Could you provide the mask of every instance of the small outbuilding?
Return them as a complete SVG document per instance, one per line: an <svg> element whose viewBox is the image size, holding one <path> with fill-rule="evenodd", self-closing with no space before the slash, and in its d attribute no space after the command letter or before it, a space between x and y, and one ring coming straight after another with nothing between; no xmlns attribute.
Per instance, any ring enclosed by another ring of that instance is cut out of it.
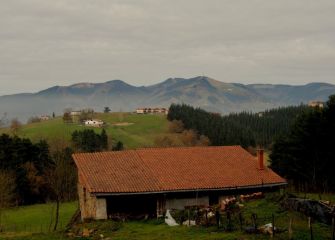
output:
<svg viewBox="0 0 335 240"><path fill-rule="evenodd" d="M205 206L218 204L223 197L235 194L242 194L260 191L267 191L277 189L286 185L286 180L264 165L263 158L263 150L258 150L258 157L255 157L239 146L219 146L217 147L188 147L166 148L151 148L114 152L82 153L74 154L73 157L78 169L78 187L81 215L82 219L107 219L116 214L146 214L153 217L163 215L167 209L182 209L186 206Z"/></svg>

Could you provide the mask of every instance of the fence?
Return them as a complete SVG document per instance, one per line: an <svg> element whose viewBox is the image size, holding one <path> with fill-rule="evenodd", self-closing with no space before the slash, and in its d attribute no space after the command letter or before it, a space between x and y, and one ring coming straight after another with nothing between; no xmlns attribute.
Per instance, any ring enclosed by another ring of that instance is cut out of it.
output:
<svg viewBox="0 0 335 240"><path fill-rule="evenodd" d="M238 231L252 234L259 233L264 233L269 235L274 238L278 235L278 239L328 239L335 240L335 217L333 217L331 225L322 224L309 217L302 214L297 214L287 215L287 212L278 213L276 212L263 214L259 216L257 214L249 212L247 213L236 211L237 212L225 212L224 213L211 218L205 217L205 221L200 222L202 226L210 226L217 225L218 231L225 231L229 232ZM188 219L184 219L186 223L191 221ZM188 215L192 217L192 214Z"/></svg>

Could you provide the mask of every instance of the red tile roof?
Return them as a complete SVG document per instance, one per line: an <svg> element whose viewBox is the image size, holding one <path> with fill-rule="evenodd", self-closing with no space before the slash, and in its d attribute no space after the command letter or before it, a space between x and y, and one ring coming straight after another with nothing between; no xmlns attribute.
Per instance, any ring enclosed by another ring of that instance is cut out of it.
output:
<svg viewBox="0 0 335 240"><path fill-rule="evenodd" d="M286 180L281 177L268 168L259 171L257 159L240 146L220 146L218 147L194 147L172 148L151 148L114 152L86 153L74 154L73 157L78 168L80 180L91 193L124 193L157 192L187 190L221 189L241 187L247 187L277 184L286 184Z"/></svg>

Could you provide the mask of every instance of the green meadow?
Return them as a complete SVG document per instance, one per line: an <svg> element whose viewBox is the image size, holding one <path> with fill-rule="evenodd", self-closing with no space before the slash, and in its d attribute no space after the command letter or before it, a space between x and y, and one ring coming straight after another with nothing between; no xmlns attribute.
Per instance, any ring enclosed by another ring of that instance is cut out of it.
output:
<svg viewBox="0 0 335 240"><path fill-rule="evenodd" d="M112 141L120 141L124 143L125 148L130 149L142 147L148 147L153 146L155 138L166 131L168 126L168 122L165 115L139 115L132 113L96 113L94 118L100 119L107 123L106 130L109 137ZM101 132L101 128L87 127L77 123L64 123L61 117L57 117L57 118L45 121L23 125L18 132L18 136L22 137L29 138L33 141L37 141L41 139L47 140L51 145L60 142L65 145L69 146L72 132L76 130L93 129L97 132ZM8 128L0 129L0 133L6 133L10 134L11 130Z"/></svg>
<svg viewBox="0 0 335 240"><path fill-rule="evenodd" d="M2 234L0 231L0 239L12 238L16 239L20 239L21 236L30 236L39 233L43 233L49 235L52 229L54 222L54 216L56 207L54 203L49 203L45 204L39 204L27 206L23 206L7 209L2 213ZM75 201L73 202L62 203L60 207L60 213L59 218L58 231L63 231L75 212L78 208L78 202Z"/></svg>

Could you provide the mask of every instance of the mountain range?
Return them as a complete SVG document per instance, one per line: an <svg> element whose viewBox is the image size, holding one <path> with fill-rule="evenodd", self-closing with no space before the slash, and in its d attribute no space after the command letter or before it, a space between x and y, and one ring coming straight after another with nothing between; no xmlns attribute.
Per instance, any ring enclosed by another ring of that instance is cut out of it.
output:
<svg viewBox="0 0 335 240"><path fill-rule="evenodd" d="M335 85L324 83L312 83L298 86L286 85L262 84L251 84L227 83L212 79L208 77L201 76L189 79L181 78L170 78L160 83L154 85L137 87L128 84L120 80L114 80L103 83L80 83L69 86L55 86L36 93L26 93L2 96L0 98L0 116L7 112L7 118L11 118L16 117L22 120L25 120L32 116L47 114L51 115L52 113L61 114L65 108L79 109L88 108L92 108L96 111L102 111L105 106L109 107L114 111L133 111L139 107L169 107L171 103L185 103L211 111L224 114L233 112L248 111L258 112L263 110L281 106L295 105L313 100L325 101L330 94L335 94Z"/></svg>

